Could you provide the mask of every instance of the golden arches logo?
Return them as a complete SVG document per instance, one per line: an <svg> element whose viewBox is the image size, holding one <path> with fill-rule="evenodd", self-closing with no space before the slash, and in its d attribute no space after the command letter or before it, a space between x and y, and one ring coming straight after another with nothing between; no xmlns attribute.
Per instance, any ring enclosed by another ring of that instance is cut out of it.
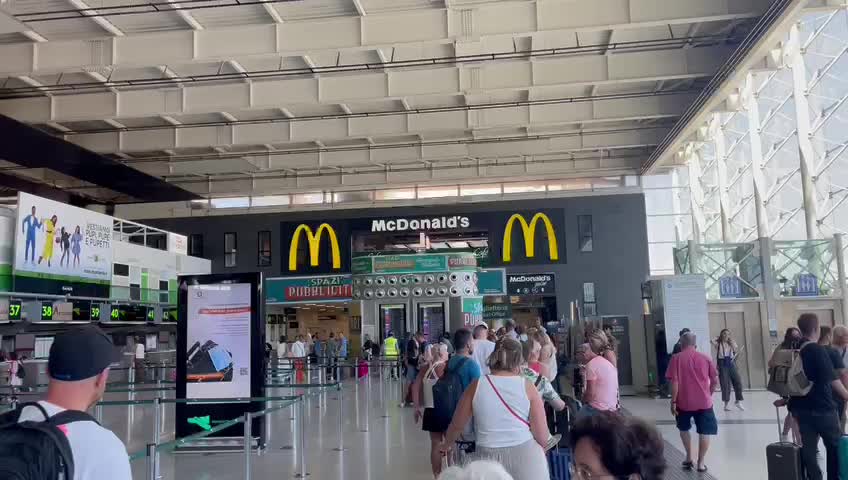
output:
<svg viewBox="0 0 848 480"><path fill-rule="evenodd" d="M299 241L302 233L306 236L309 247L310 263L311 267L318 267L320 256L319 254L322 235L326 232L329 236L330 247L332 255L332 263L333 269L341 269L341 259L337 235L334 229L328 223L322 223L314 233L310 227L304 224L299 225L293 234L290 246L289 259L289 271L293 272L297 270L297 257Z"/></svg>
<svg viewBox="0 0 848 480"><path fill-rule="evenodd" d="M552 261L558 261L559 257L557 240L555 230L552 223L547 215L542 213L536 213L532 218L529 224L522 214L513 214L508 221L505 228L503 240L503 250L502 259L504 263L508 263L512 261L512 232L515 221L521 225L525 246L525 254L526 258L535 258L535 234L538 222L542 221L545 226L548 240L549 256Z"/></svg>

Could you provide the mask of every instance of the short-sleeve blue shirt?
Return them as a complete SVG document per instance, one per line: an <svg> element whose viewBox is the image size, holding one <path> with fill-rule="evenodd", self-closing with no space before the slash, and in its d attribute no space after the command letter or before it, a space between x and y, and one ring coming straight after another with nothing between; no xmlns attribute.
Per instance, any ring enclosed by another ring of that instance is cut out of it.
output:
<svg viewBox="0 0 848 480"><path fill-rule="evenodd" d="M471 358L463 357L455 354L448 362L447 369L453 371L456 369L460 362L465 362L455 371L459 377L464 392L472 382L478 379L481 375L480 366Z"/></svg>

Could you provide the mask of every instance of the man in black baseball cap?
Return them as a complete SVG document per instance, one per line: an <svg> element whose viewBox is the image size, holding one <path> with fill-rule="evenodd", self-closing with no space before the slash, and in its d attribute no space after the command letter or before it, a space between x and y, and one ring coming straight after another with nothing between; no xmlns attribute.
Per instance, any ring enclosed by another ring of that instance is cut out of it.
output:
<svg viewBox="0 0 848 480"><path fill-rule="evenodd" d="M95 326L86 326L64 332L56 336L50 350L48 364L49 384L46 399L35 405L25 406L20 412L19 422L28 421L43 421L45 414L51 417L63 411L86 411L102 398L106 388L110 365L119 360L120 355L109 336ZM90 417L62 425L70 445L74 463L74 480L131 480L132 476L125 446L112 431L102 427Z"/></svg>

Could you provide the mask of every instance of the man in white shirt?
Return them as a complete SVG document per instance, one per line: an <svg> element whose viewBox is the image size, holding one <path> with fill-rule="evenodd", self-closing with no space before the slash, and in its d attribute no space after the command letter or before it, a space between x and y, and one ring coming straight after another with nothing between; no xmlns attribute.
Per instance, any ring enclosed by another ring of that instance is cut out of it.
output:
<svg viewBox="0 0 848 480"><path fill-rule="evenodd" d="M482 322L473 329L473 338L474 336L472 357L478 364L482 375L487 375L491 372L488 366L488 361L489 357L495 348L495 343L488 340L488 327L486 323Z"/></svg>
<svg viewBox="0 0 848 480"><path fill-rule="evenodd" d="M303 341L303 335L298 335L295 342L292 345L291 352L291 356L295 358L302 358L307 356L306 349L306 345Z"/></svg>
<svg viewBox="0 0 848 480"><path fill-rule="evenodd" d="M51 417L65 410L84 412L102 398L107 382L110 364L119 360L120 356L109 337L95 326L85 327L68 331L57 336L51 346L48 363L49 384L46 399L38 403ZM124 445L113 432L100 426L94 420L78 421L61 426L68 439L73 457L73 480L131 480L132 476L127 452ZM19 421L43 421L45 416L37 406L23 406L20 412Z"/></svg>

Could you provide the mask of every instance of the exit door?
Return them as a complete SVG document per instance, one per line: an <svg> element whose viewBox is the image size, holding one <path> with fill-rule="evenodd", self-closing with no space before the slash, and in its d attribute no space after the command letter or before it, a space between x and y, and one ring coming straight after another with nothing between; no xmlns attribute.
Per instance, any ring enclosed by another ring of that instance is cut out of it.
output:
<svg viewBox="0 0 848 480"><path fill-rule="evenodd" d="M446 310L444 302L421 302L417 304L416 319L417 330L423 332L426 344L435 343L439 341L445 331L446 319Z"/></svg>

